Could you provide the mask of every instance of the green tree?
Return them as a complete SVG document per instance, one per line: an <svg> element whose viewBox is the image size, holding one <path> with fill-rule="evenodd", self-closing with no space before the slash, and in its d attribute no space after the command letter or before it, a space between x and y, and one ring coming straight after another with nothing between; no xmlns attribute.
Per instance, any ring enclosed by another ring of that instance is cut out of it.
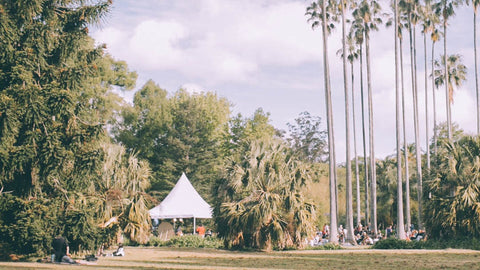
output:
<svg viewBox="0 0 480 270"><path fill-rule="evenodd" d="M227 125L230 113L230 104L225 98L219 98L215 93L197 93L191 94L181 88L169 98L166 91L149 81L135 94L133 108L126 108L122 114L124 122L114 130L117 140L125 145L129 151L136 151L139 157L148 160L152 169L152 190L158 192L160 199L167 195L180 175L185 172L200 193L208 198L213 181L219 174L222 168L225 154L223 148L227 130Z"/></svg>
<svg viewBox="0 0 480 270"><path fill-rule="evenodd" d="M294 123L287 123L288 129L288 136L287 141L289 141L290 145L293 150L302 160L310 162L322 162L326 161L327 152L326 149L326 132L321 129L321 118L317 116L313 116L308 112L302 112L294 121Z"/></svg>
<svg viewBox="0 0 480 270"><path fill-rule="evenodd" d="M72 250L93 250L102 238L112 235L98 228L100 220L95 211L96 194L90 197L88 188L98 183L100 170L103 164L100 143L109 140L106 130L107 125L115 123L115 112L120 98L112 92L114 88L130 89L135 85L136 74L129 71L126 63L115 60L104 52L104 45L95 46L93 41L88 35L88 27L100 23L112 5L111 1L47 1L33 0L29 1L0 1L0 132L0 184L3 191L10 192L23 210L32 209L8 225L12 237L19 233L27 241L18 241L30 247L36 246L36 237L44 237L43 248L49 247L47 234L63 234L71 240ZM49 206L57 215L58 219L44 218L51 211L44 211L42 205ZM22 249L22 253L36 252L32 249ZM40 227L46 232L42 235L36 232ZM27 219L38 221L24 224Z"/></svg>

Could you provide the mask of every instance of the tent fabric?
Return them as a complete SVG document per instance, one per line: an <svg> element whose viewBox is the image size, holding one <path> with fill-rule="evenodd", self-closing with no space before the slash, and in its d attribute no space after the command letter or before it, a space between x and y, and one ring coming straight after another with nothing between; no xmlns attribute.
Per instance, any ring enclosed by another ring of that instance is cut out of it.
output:
<svg viewBox="0 0 480 270"><path fill-rule="evenodd" d="M189 218L212 218L212 209L208 203L201 197L192 185L185 174L184 172L175 186L161 203L155 207L149 210L150 218L155 219Z"/></svg>

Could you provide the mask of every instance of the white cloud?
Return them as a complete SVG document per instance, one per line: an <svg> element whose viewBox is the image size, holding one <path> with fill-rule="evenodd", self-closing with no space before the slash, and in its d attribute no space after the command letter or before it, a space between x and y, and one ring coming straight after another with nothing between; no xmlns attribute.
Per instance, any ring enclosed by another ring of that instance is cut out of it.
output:
<svg viewBox="0 0 480 270"><path fill-rule="evenodd" d="M197 3L198 9L188 11L189 16L168 16L165 20L148 17L126 29L109 28L101 29L93 35L96 39L108 43L111 52L130 63L135 69L156 71L173 70L202 81L244 81L258 72L260 67L271 65L294 66L306 61L318 61L321 55L320 42L320 32L313 32L308 25L304 15L305 5L301 2L263 2L259 1L231 2L204 0ZM183 14L183 10L173 10L173 14Z"/></svg>
<svg viewBox="0 0 480 270"><path fill-rule="evenodd" d="M187 30L180 24L173 21L162 21L148 20L141 23L136 27L128 45L132 54L133 61L137 63L141 63L151 69L159 69L178 68L184 57L183 51L179 47L180 41L187 36Z"/></svg>
<svg viewBox="0 0 480 270"><path fill-rule="evenodd" d="M250 115L256 107L262 107L271 113L272 121L277 125L283 124L298 116L298 113L307 110L325 120L321 29L312 30L304 13L309 1L297 0L245 0L239 1L207 0L157 1L125 1L117 4L108 27L94 31L93 35L97 41L106 42L109 52L116 58L126 60L131 68L139 73L139 85L150 77L167 90L175 91L180 85L190 91L214 90L241 108L244 115ZM375 138L377 158L393 153L395 148L395 86L393 36L392 27L386 30L382 26L380 31L371 33L372 80L375 127ZM459 52L463 53L465 63L469 68L468 83L456 93L453 108L453 121L458 122L465 130L473 130L475 126L474 82L472 61L471 25L463 22L468 19L460 14L472 14L469 7L467 13L459 10L450 23L450 40L448 46L449 54ZM342 62L335 52L340 48L341 26L336 29L329 38L330 76L331 80L337 153L337 162L343 162L345 153L344 103ZM409 143L414 141L413 125L412 98L410 78L408 42L408 37L404 41L404 68L406 99L407 135ZM417 43L420 132L422 146L425 146L425 115L423 81L423 40L418 32ZM355 66L358 153L361 153L361 125L358 62ZM442 90L437 92L437 122L445 121L445 96ZM433 108L429 107L430 130L433 128ZM436 43L437 56L442 53L442 43ZM365 96L366 92L366 68L364 70Z"/></svg>

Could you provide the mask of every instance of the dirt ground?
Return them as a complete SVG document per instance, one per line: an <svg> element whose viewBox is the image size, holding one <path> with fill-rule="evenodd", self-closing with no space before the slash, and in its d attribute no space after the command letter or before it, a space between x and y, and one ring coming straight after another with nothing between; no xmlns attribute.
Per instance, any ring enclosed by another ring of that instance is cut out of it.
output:
<svg viewBox="0 0 480 270"><path fill-rule="evenodd" d="M191 249L143 247L125 247L126 257L101 257L94 265L70 265L32 262L0 262L0 269L203 269L347 269L476 269L480 269L480 251L451 249L443 250L376 250L356 248L329 251L313 250L274 252L244 252L208 249Z"/></svg>

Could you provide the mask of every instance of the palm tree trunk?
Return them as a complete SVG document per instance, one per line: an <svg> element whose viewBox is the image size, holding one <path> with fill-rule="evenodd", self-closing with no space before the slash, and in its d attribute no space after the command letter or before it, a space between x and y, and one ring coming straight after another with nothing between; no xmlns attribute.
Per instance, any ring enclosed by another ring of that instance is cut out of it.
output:
<svg viewBox="0 0 480 270"><path fill-rule="evenodd" d="M474 51L475 79L476 98L477 104L477 135L480 135L480 99L479 90L478 73L478 69L477 42L477 32L476 25L477 7L475 3L471 3L474 5L474 14L473 18L474 30Z"/></svg>
<svg viewBox="0 0 480 270"><path fill-rule="evenodd" d="M369 215L370 215L369 204L369 171L367 163L368 159L367 158L367 152L366 135L365 110L364 106L365 102L364 94L363 73L363 55L362 44L360 44L360 76L361 98L362 120L363 147L364 159L364 169L365 191L365 220L366 226L370 222Z"/></svg>
<svg viewBox="0 0 480 270"><path fill-rule="evenodd" d="M352 85L351 90L352 88L352 113L353 130L354 152L355 167L356 189L356 199L357 205L356 209L357 213L357 225L361 224L361 208L360 189L359 168L357 151L356 130L355 102L354 79L354 69L353 60L351 63L351 75Z"/></svg>
<svg viewBox="0 0 480 270"><path fill-rule="evenodd" d="M373 230L375 237L377 234L377 217L376 188L376 167L374 145L374 140L373 109L372 90L371 83L371 67L370 63L369 40L369 32L368 29L365 33L366 54L367 68L367 77L368 99L369 125L369 132L370 154L370 160L371 182L371 189L372 211L372 224Z"/></svg>
<svg viewBox="0 0 480 270"><path fill-rule="evenodd" d="M415 28L410 24L410 28L409 32L410 38L411 62L412 89L413 97L414 126L415 140L416 163L417 169L417 175L418 179L417 183L418 207L419 209L417 217L418 217L418 227L422 228L421 214L422 208L421 194L422 190L422 176L421 159L421 155L419 139L418 109L417 86L416 65L416 61Z"/></svg>
<svg viewBox="0 0 480 270"><path fill-rule="evenodd" d="M433 119L434 145L434 155L438 154L437 153L437 132L436 105L436 88L435 84L434 67L434 55L435 49L434 51L435 45L435 41L432 40L432 54L431 58L432 62L432 85L433 113Z"/></svg>
<svg viewBox="0 0 480 270"><path fill-rule="evenodd" d="M396 109L396 130L397 164L397 223L398 239L405 239L404 217L403 212L403 202L402 179L401 152L401 141L400 108L400 89L399 85L398 54L398 19L397 15L398 9L398 0L394 0L394 8L395 32L394 36L395 46L395 75Z"/></svg>
<svg viewBox="0 0 480 270"><path fill-rule="evenodd" d="M350 113L349 96L348 81L346 40L345 19L345 0L341 0L342 24L342 36L343 58L344 87L345 99L345 114L346 136L346 225L347 235L345 236L345 240L350 243L355 244L354 236L353 217L353 204L352 183L351 168L350 145Z"/></svg>
<svg viewBox="0 0 480 270"><path fill-rule="evenodd" d="M425 31L423 34L424 42L424 64L425 70L424 74L425 84L425 115L426 123L425 121L426 133L426 156L427 174L430 170L430 155L429 134L429 123L428 118L429 120L428 113L429 113L428 106L428 77L427 56L427 39Z"/></svg>
<svg viewBox="0 0 480 270"><path fill-rule="evenodd" d="M331 91L329 71L328 50L327 33L326 6L326 0L322 1L322 27L323 45L324 67L324 76L326 101L327 119L328 147L329 147L329 175L330 197L330 243L338 243L337 208L336 185L337 187L336 178L336 168L333 125L333 117L331 97Z"/></svg>
<svg viewBox="0 0 480 270"><path fill-rule="evenodd" d="M399 39L400 49L400 67L402 95L402 107L403 129L404 149L405 171L405 202L406 222L406 226L408 231L410 231L411 220L410 199L410 193L409 170L409 155L408 144L406 136L406 119L405 112L406 112L405 108L406 104L405 97L404 78L403 67L403 45L402 38Z"/></svg>
<svg viewBox="0 0 480 270"><path fill-rule="evenodd" d="M448 135L448 139L451 144L452 141L452 134L451 121L450 106L449 89L448 85L449 80L448 67L447 69L448 64L447 57L448 59L447 52L447 29L446 0L443 0L444 6L444 19L443 23L444 33L444 64L445 62L444 69L444 75L445 81L444 86L445 84L446 103L447 125Z"/></svg>

